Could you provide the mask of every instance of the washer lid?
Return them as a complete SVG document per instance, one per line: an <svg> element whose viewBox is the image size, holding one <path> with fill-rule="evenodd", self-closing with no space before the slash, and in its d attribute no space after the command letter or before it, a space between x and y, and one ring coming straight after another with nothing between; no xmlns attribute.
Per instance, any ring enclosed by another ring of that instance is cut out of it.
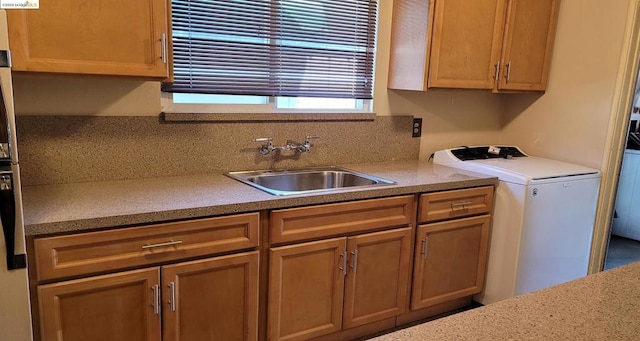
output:
<svg viewBox="0 0 640 341"><path fill-rule="evenodd" d="M598 170L561 161L529 156L524 158L502 159L473 160L461 162L465 164L465 169L487 174L498 176L500 180L520 184L527 185L533 182L545 182L566 181L568 177L592 178L600 176ZM458 164L455 165L449 164L449 166L458 167Z"/></svg>

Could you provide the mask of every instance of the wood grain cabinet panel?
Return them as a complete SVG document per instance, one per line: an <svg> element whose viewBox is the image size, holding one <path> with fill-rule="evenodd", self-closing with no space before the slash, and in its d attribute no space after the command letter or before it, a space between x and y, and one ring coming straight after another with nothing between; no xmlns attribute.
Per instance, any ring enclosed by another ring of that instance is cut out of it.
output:
<svg viewBox="0 0 640 341"><path fill-rule="evenodd" d="M170 36L168 20L169 14L168 0L93 0L89 1L65 0L41 1L39 10L15 10L7 11L9 36L12 53L14 71L25 71L55 73L139 76L162 79L168 76L168 40Z"/></svg>
<svg viewBox="0 0 640 341"><path fill-rule="evenodd" d="M34 239L36 262L37 280L43 280L98 273L141 266L163 262L257 247L259 240L259 213L249 213L236 215L167 223L62 236L39 238Z"/></svg>
<svg viewBox="0 0 640 341"><path fill-rule="evenodd" d="M379 232L273 248L270 253L269 304L268 322L269 340L304 340L379 321L403 314L407 309L407 297L410 272L411 228L406 227Z"/></svg>
<svg viewBox="0 0 640 341"><path fill-rule="evenodd" d="M258 268L259 258L258 251L176 264L162 267L163 299L163 341L213 340L245 341L258 339Z"/></svg>
<svg viewBox="0 0 640 341"><path fill-rule="evenodd" d="M559 0L508 0L501 59L501 70L496 90L536 90L540 91L546 89L557 22Z"/></svg>
<svg viewBox="0 0 640 341"><path fill-rule="evenodd" d="M358 232L398 226L405 226L412 222L414 214L414 196L393 197L314 206L271 211L269 237L271 243L291 242Z"/></svg>
<svg viewBox="0 0 640 341"><path fill-rule="evenodd" d="M76 341L99 340L140 341L161 341L161 325L159 309L154 309L154 302L160 297L153 294L159 290L160 276L159 268L151 268L88 278L39 286L38 291L41 335L42 341Z"/></svg>
<svg viewBox="0 0 640 341"><path fill-rule="evenodd" d="M504 0L436 0L433 32L429 79L429 87L492 89L495 83L493 65L499 60L504 12Z"/></svg>
<svg viewBox="0 0 640 341"><path fill-rule="evenodd" d="M348 238L347 249L349 257L345 287L344 320L343 328L351 328L402 314L406 312L410 263L411 241L411 228L398 229L356 236Z"/></svg>
<svg viewBox="0 0 640 341"><path fill-rule="evenodd" d="M482 187L438 192L427 193L420 195L418 219L419 222L429 222L448 219L457 218L487 213L491 212L493 208L493 199L494 189L491 185L486 187Z"/></svg>
<svg viewBox="0 0 640 341"><path fill-rule="evenodd" d="M420 309L478 293L482 290L484 283L490 224L490 216L484 215L476 217L466 218L418 226L416 238L416 249L414 263L414 274L412 290L412 309Z"/></svg>
<svg viewBox="0 0 640 341"><path fill-rule="evenodd" d="M491 89L495 92L526 91L542 91L546 89L558 15L559 0L394 0L390 67L388 87L394 89L426 91L427 87L481 89Z"/></svg>
<svg viewBox="0 0 640 341"><path fill-rule="evenodd" d="M272 341L279 340L304 340L342 330L342 310L344 290L344 277L346 273L346 238L341 238L332 239L281 247L271 248L270 255L268 311L268 339Z"/></svg>

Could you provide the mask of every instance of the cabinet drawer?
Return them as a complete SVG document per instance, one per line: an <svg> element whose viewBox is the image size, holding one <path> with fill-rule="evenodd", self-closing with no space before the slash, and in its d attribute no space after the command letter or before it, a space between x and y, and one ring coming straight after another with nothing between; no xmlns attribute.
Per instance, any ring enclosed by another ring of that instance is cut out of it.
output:
<svg viewBox="0 0 640 341"><path fill-rule="evenodd" d="M167 223L56 237L34 239L37 279L44 280L103 272L207 255L249 248L258 247L259 235L259 213L237 215Z"/></svg>
<svg viewBox="0 0 640 341"><path fill-rule="evenodd" d="M403 226L412 224L414 196L399 196L401 197L384 198L297 208L271 211L269 237L271 243L276 243L310 239L348 233L377 229L386 227Z"/></svg>
<svg viewBox="0 0 640 341"><path fill-rule="evenodd" d="M418 218L419 222L428 222L468 216L486 213L490 212L493 207L493 195L494 189L492 186L482 187L440 192L421 194L419 204L419 213Z"/></svg>

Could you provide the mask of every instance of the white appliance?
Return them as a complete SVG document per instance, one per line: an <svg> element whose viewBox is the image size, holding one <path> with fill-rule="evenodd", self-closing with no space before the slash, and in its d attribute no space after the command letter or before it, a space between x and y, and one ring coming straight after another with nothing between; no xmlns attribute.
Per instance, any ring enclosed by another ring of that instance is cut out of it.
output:
<svg viewBox="0 0 640 341"><path fill-rule="evenodd" d="M12 85L6 14L4 10L0 10L0 158L0 221L3 232L0 238L0 291L0 340L32 341L32 332L26 261L22 205L18 158L16 146L16 135Z"/></svg>
<svg viewBox="0 0 640 341"><path fill-rule="evenodd" d="M474 298L481 303L488 304L579 278L587 275L601 175L598 170L564 162L529 156L515 146L477 146L442 150L434 153L434 163L499 177L494 204L494 214L490 240L485 289Z"/></svg>

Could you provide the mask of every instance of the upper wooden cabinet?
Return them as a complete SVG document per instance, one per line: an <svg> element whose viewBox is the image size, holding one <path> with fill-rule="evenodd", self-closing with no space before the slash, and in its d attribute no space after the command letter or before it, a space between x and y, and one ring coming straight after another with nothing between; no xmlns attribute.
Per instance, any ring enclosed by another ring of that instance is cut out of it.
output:
<svg viewBox="0 0 640 341"><path fill-rule="evenodd" d="M546 90L550 63L557 23L559 0L509 0L507 4L504 33L497 90Z"/></svg>
<svg viewBox="0 0 640 341"><path fill-rule="evenodd" d="M431 87L492 89L494 84L492 66L500 59L500 43L504 13L504 0L436 0L433 24L432 45L428 86Z"/></svg>
<svg viewBox="0 0 640 341"><path fill-rule="evenodd" d="M425 91L428 87L482 89L491 89L495 92L502 91L545 90L556 27L559 0L394 0L390 71L388 87L394 89Z"/></svg>
<svg viewBox="0 0 640 341"><path fill-rule="evenodd" d="M65 0L41 1L39 10L15 10L7 11L9 36L14 71L25 71L55 73L137 76L155 78L164 78L168 76L168 52L169 26L168 21L169 9L167 0L145 0L141 1L119 0L95 0L89 1Z"/></svg>

